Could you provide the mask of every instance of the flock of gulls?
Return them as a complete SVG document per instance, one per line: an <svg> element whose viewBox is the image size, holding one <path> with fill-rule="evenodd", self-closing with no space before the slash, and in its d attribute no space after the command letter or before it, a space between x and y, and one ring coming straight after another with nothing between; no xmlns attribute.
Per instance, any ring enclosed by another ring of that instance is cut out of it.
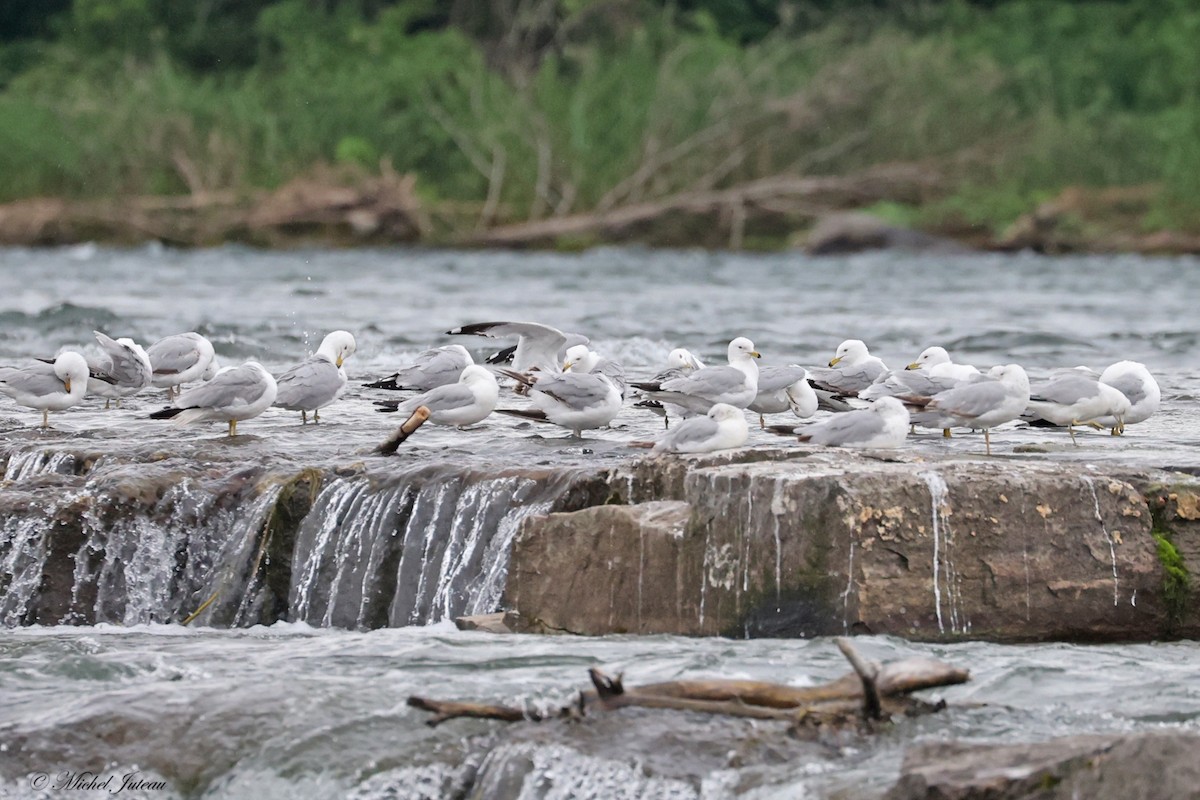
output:
<svg viewBox="0 0 1200 800"><path fill-rule="evenodd" d="M1015 421L1066 428L1074 442L1076 426L1086 425L1120 435L1128 425L1146 420L1159 408L1161 394L1157 382L1141 363L1121 360L1098 374L1083 367L1055 371L1046 381L1032 387L1024 369L1016 364L999 365L986 371L953 362L944 347L930 347L901 369L890 369L859 340L843 341L826 367L760 366L754 343L741 336L728 343L727 364L708 366L682 347L671 352L664 370L647 381L628 381L622 365L591 350L588 338L536 323L492 322L457 327L446 334L516 339L516 344L476 364L466 347L454 343L422 352L413 362L367 388L413 393L403 399L379 399L379 410L422 415L431 423L467 429L497 412L556 424L580 438L583 431L606 427L628 406L663 415L665 431L655 442L631 442L659 453L698 453L741 447L748 439L747 411L757 415L762 428L826 447L898 448L917 427L940 429L947 438L955 427L982 431L989 456L991 428ZM98 355L67 351L24 367L0 367L0 391L22 406L42 410L42 427L49 425L49 412L69 409L90 396L104 398L107 406L150 388L165 389L170 405L150 417L178 422L223 421L235 436L238 422L254 418L271 407L300 412L304 424L347 391L344 362L356 351L354 335L340 330L328 334L314 354L275 376L256 361L220 368L211 343L195 331L168 336L145 349L127 337L114 339L97 330ZM822 422L766 426L766 414L790 414L799 419L811 419L821 408L831 412ZM497 409L502 392L497 376L512 382L512 392L526 407Z"/></svg>

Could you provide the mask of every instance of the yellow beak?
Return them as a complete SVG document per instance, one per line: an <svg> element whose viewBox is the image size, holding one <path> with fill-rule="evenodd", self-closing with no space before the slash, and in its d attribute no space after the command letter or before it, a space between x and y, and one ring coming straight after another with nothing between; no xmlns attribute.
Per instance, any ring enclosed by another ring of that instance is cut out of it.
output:
<svg viewBox="0 0 1200 800"><path fill-rule="evenodd" d="M562 371L565 372L569 371L573 362L567 361L562 364Z"/></svg>
<svg viewBox="0 0 1200 800"><path fill-rule="evenodd" d="M336 360L336 366L340 368L343 364L343 358L340 354Z"/></svg>
<svg viewBox="0 0 1200 800"><path fill-rule="evenodd" d="M64 380L65 389L68 394L71 392L71 381L69 377Z"/></svg>
<svg viewBox="0 0 1200 800"><path fill-rule="evenodd" d="M907 370L916 370L921 369L922 364L915 362L909 364L904 368Z"/></svg>
<svg viewBox="0 0 1200 800"><path fill-rule="evenodd" d="M761 354L759 352L755 351L750 351L749 355L755 358L761 358Z"/></svg>
<svg viewBox="0 0 1200 800"><path fill-rule="evenodd" d="M828 366L832 367L836 366L839 362L843 360L842 357L835 357L829 361Z"/></svg>

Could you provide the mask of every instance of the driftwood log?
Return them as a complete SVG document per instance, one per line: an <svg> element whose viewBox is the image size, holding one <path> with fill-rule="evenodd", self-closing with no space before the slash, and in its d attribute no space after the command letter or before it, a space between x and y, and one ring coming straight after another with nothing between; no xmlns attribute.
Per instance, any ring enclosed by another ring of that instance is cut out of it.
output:
<svg viewBox="0 0 1200 800"><path fill-rule="evenodd" d="M868 725L895 715L915 715L938 710L942 707L912 698L910 694L921 689L965 683L969 678L969 671L935 660L918 657L881 665L863 659L847 639L838 638L836 643L855 671L831 682L815 687L796 687L766 682L739 680L683 680L625 688L620 675L611 677L594 668L588 671L594 689L581 692L573 704L558 709L540 710L510 706L436 700L410 695L407 705L435 714L427 722L431 727L462 716L511 722L584 717L590 711L610 711L630 707L656 708L728 715L756 719L785 721L797 728L865 721Z"/></svg>
<svg viewBox="0 0 1200 800"><path fill-rule="evenodd" d="M410 436L429 418L430 412L428 408L422 405L417 407L407 420L399 426L395 433L391 436L377 448L377 452L384 455L393 455L402 443Z"/></svg>

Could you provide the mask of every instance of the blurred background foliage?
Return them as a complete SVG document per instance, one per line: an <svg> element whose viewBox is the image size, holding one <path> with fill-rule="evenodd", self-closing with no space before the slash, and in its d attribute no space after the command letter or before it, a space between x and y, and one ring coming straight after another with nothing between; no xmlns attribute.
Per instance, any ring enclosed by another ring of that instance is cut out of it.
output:
<svg viewBox="0 0 1200 800"><path fill-rule="evenodd" d="M0 201L43 194L76 197L245 191L275 187L325 161L373 172L385 165L414 174L424 200L485 210L487 224L598 210L778 175L847 175L894 162L925 164L947 180L947 190L921 208L888 210L919 222L951 218L996 229L1067 186L1160 185L1149 226L1200 228L1200 5L1191 0L904 0L779 2L775 0L43 0L0 5Z"/></svg>

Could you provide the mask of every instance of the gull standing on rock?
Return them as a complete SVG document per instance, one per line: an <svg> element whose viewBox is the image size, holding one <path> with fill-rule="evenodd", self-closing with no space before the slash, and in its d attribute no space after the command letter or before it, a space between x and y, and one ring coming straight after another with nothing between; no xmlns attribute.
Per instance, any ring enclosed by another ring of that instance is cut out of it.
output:
<svg viewBox="0 0 1200 800"><path fill-rule="evenodd" d="M990 429L1020 417L1030 401L1030 384L1025 370L1017 364L1007 364L994 371L997 379L981 378L925 399L903 398L907 401L923 408L912 416L912 422L929 427L942 428L947 438L951 427L965 427L984 430L986 451L990 456Z"/></svg>
<svg viewBox="0 0 1200 800"><path fill-rule="evenodd" d="M758 414L760 419L760 428L765 428L764 414L782 413L789 410L799 418L806 419L815 414L819 401L815 391L808 382L806 369L797 365L759 367L758 392L753 402L748 406L749 410Z"/></svg>
<svg viewBox="0 0 1200 800"><path fill-rule="evenodd" d="M452 426L462 429L480 422L492 413L498 401L499 387L495 377L489 369L480 365L472 365L463 369L458 383L436 387L405 401L382 401L377 403L381 412L403 412L407 417L424 405L429 411L428 421L434 424Z"/></svg>
<svg viewBox="0 0 1200 800"><path fill-rule="evenodd" d="M503 409L501 413L533 419L545 420L571 430L574 438L581 438L583 430L605 427L618 415L623 403L623 370L613 362L603 360L594 371L587 373L566 372L562 373L535 371L524 373L515 370L501 369L503 373L528 389L528 395L536 410Z"/></svg>
<svg viewBox="0 0 1200 800"><path fill-rule="evenodd" d="M906 439L910 422L909 412L899 399L886 396L874 402L870 408L837 414L818 424L795 428L793 432L799 434L800 441L828 446L876 449L898 448Z"/></svg>
<svg viewBox="0 0 1200 800"><path fill-rule="evenodd" d="M79 353L67 351L58 355L52 364L37 362L26 367L0 367L0 391L13 399L18 405L42 410L42 428L49 428L48 415L49 411L61 411L78 404L86 394L89 380L89 369L86 359Z"/></svg>
<svg viewBox="0 0 1200 800"><path fill-rule="evenodd" d="M344 361L356 351L356 342L353 335L343 329L327 334L316 353L283 373L277 379L277 392L273 405L291 411L301 411L303 424L307 424L307 412L313 412L314 423L319 423L319 409L329 405L344 393L347 385L347 377L343 367Z"/></svg>
<svg viewBox="0 0 1200 800"><path fill-rule="evenodd" d="M204 378L214 363L215 353L212 343L203 336L193 331L164 337L146 349L153 371L152 386L168 389L168 398L178 395L181 385Z"/></svg>
<svg viewBox="0 0 1200 800"><path fill-rule="evenodd" d="M717 403L704 416L692 417L664 434L653 446L653 453L703 453L736 448L744 445L748 437L748 427L743 410L724 403ZM646 446L651 443L635 443L636 446Z"/></svg>
<svg viewBox="0 0 1200 800"><path fill-rule="evenodd" d="M683 348L674 348L668 355L666 369L656 375L647 383L659 385L669 380L686 376L697 370L705 368L703 362L689 351ZM669 428L671 414L678 417L687 415L687 410L669 403L665 404L653 399L643 399L633 404L637 407L648 409L664 418L664 427Z"/></svg>
<svg viewBox="0 0 1200 800"><path fill-rule="evenodd" d="M151 385L153 371L147 352L130 338L113 339L99 331L94 331L94 335L102 349L101 356L87 361L92 374L98 376L89 378L87 386L87 394L106 398L105 409L109 408L112 400L116 399L118 408L122 398L134 395Z"/></svg>
<svg viewBox="0 0 1200 800"><path fill-rule="evenodd" d="M465 347L457 344L453 344L426 350L417 355L412 364L377 382L366 384L366 388L425 391L441 386L457 384L464 369L474 364L474 360Z"/></svg>
<svg viewBox="0 0 1200 800"><path fill-rule="evenodd" d="M837 395L854 397L871 385L881 375L887 372L887 368L882 360L870 354L864 342L855 338L841 343L826 368L817 367L810 370L810 381L815 389L828 391Z"/></svg>
<svg viewBox="0 0 1200 800"><path fill-rule="evenodd" d="M1104 417L1112 417L1120 427L1126 413L1131 409L1131 402L1122 392L1105 383L1101 383L1093 374L1086 374L1078 370L1067 370L1032 389L1025 416L1046 421L1054 425L1067 427L1073 443L1078 444L1075 438L1074 427Z"/></svg>
<svg viewBox="0 0 1200 800"><path fill-rule="evenodd" d="M1142 363L1130 361L1121 361L1107 367L1100 376L1099 381L1118 390L1129 400L1131 407L1120 420L1111 415L1097 417L1092 422L1102 427L1110 428L1113 435L1121 435L1126 425L1138 423L1146 420L1159 409L1161 401L1161 391L1158 383Z"/></svg>
<svg viewBox="0 0 1200 800"><path fill-rule="evenodd" d="M209 382L181 393L174 401L175 406L150 414L152 419L172 419L177 425L199 421L218 420L228 422L228 434L231 438L237 434L237 422L256 417L272 405L277 395L277 384L273 376L260 363L249 361L240 366L223 369Z"/></svg>
<svg viewBox="0 0 1200 800"><path fill-rule="evenodd" d="M727 349L728 366L705 367L685 376L658 383L633 383L634 387L645 391L652 399L681 406L692 414L705 414L714 404L723 403L739 408L746 408L754 401L758 393L759 370L755 359L761 358L752 341L744 337L737 337L730 342Z"/></svg>

